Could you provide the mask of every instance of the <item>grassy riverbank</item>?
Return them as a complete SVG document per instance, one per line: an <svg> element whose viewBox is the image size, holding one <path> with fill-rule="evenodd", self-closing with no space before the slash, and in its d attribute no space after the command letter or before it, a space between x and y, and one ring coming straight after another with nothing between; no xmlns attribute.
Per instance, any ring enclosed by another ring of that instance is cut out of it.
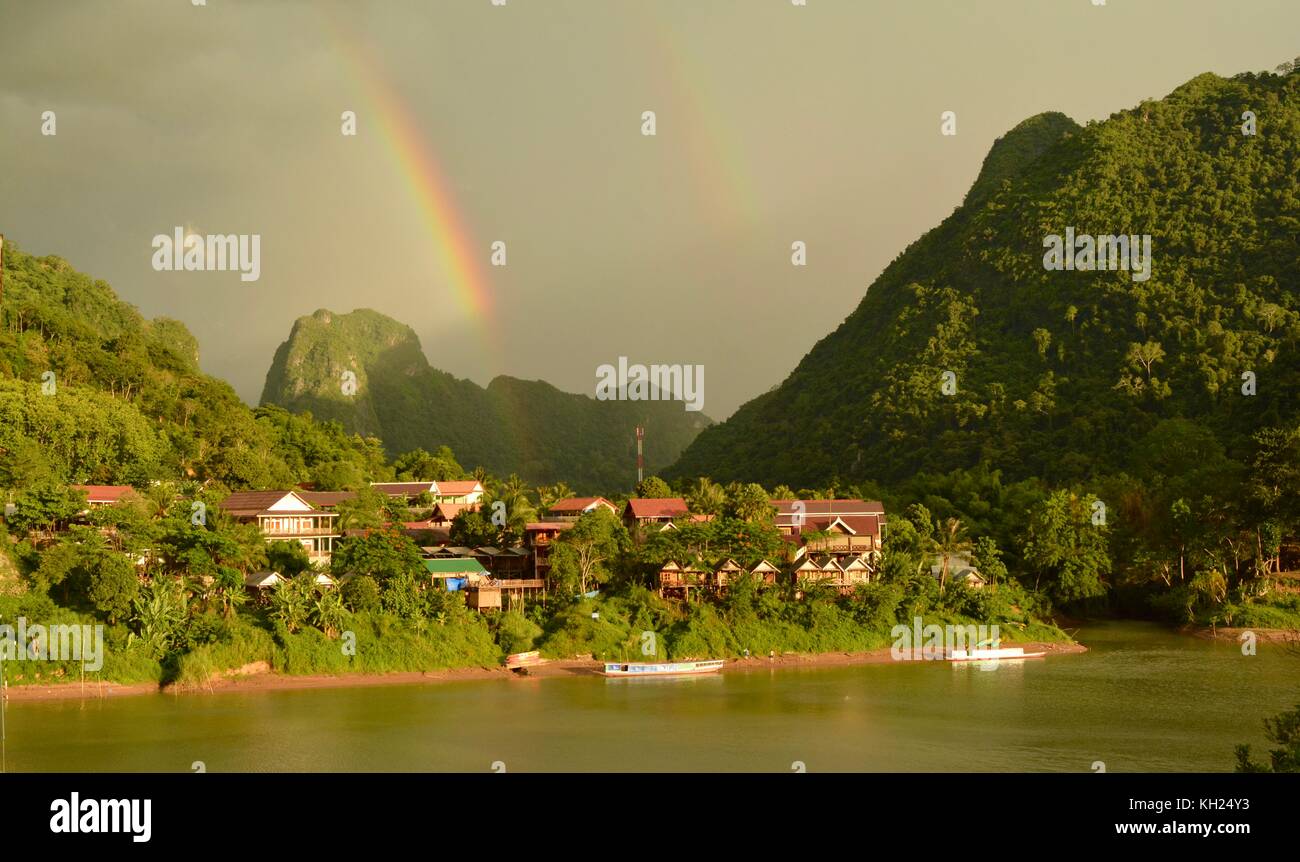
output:
<svg viewBox="0 0 1300 862"><path fill-rule="evenodd" d="M616 594L559 605L486 615L469 612L457 599L441 603L437 614L405 617L380 610L344 613L330 635L312 626L288 627L264 608L241 608L230 613L212 612L190 616L161 648L122 625L105 625L102 669L85 673L75 661L6 661L3 674L11 688L85 682L149 687L172 686L199 689L241 673L267 673L284 677L360 677L396 674L428 674L476 668L498 669L507 653L535 649L551 660L680 660L685 659L864 654L886 650L894 642L890 630L901 622L911 625L914 610L926 624L976 626L990 622L944 608L917 609L888 587L848 596L810 595L798 600L758 591L720 604L667 602L648 590L634 587ZM95 625L98 620L29 596L0 598L0 622L11 622L19 617L66 625ZM1072 644L1065 631L1008 607L994 620L1005 642Z"/></svg>

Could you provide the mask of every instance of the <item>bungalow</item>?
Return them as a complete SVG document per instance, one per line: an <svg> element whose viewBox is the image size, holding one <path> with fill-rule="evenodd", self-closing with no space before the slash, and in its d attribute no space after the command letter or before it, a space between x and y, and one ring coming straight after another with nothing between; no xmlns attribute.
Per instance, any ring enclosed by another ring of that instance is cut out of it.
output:
<svg viewBox="0 0 1300 862"><path fill-rule="evenodd" d="M709 573L697 563L690 563L680 565L674 561L668 561L660 569L657 576L659 596L688 599L690 589L709 586Z"/></svg>
<svg viewBox="0 0 1300 862"><path fill-rule="evenodd" d="M114 505L122 501L140 497L138 493L131 485L71 485L72 489L81 491L86 494L87 504L90 508L97 508Z"/></svg>
<svg viewBox="0 0 1300 862"><path fill-rule="evenodd" d="M731 582L741 575L746 573L745 569L737 564L733 559L727 559L716 567L713 573L712 584L719 592L724 592Z"/></svg>
<svg viewBox="0 0 1300 862"><path fill-rule="evenodd" d="M765 559L762 559L754 568L750 570L750 574L754 575L762 583L768 585L776 585L781 571L775 566Z"/></svg>
<svg viewBox="0 0 1300 862"><path fill-rule="evenodd" d="M297 541L302 545L311 562L327 564L330 560L335 540L341 537L337 527L337 513L317 509L297 492L276 490L272 491L245 491L232 493L220 503L220 508L237 521L244 523L256 523L268 543L276 541Z"/></svg>
<svg viewBox="0 0 1300 862"><path fill-rule="evenodd" d="M481 503L486 489L476 480L449 480L447 481L415 482L394 482L372 483L373 488L391 497L402 497L409 503L413 502L422 494L427 492L435 503L474 504Z"/></svg>
<svg viewBox="0 0 1300 862"><path fill-rule="evenodd" d="M800 564L794 567L792 571L792 576L796 586L801 580L816 581L822 580L822 567L810 558L805 556Z"/></svg>
<svg viewBox="0 0 1300 862"><path fill-rule="evenodd" d="M278 586L285 581L282 575L273 571L265 571L261 572L246 574L244 581L246 589L252 592L258 604L266 604L269 600L269 591Z"/></svg>
<svg viewBox="0 0 1300 862"><path fill-rule="evenodd" d="M847 564L842 566L848 585L855 586L864 583L870 583L875 574L873 566L863 557L855 557Z"/></svg>
<svg viewBox="0 0 1300 862"><path fill-rule="evenodd" d="M979 589L987 585L986 579L973 567L968 559L957 555L949 555L948 560L947 580L951 583L959 583L972 588ZM936 556L930 571L935 580L941 580L943 576L943 555Z"/></svg>
<svg viewBox="0 0 1300 862"><path fill-rule="evenodd" d="M244 581L247 588L255 590L263 590L272 588L277 586L285 580L278 572L270 571L250 573L246 575Z"/></svg>
<svg viewBox="0 0 1300 862"><path fill-rule="evenodd" d="M639 525L666 524L689 514L689 509L683 498L633 498L628 500L623 516L629 528Z"/></svg>
<svg viewBox="0 0 1300 862"><path fill-rule="evenodd" d="M589 512L604 509L615 515L619 514L617 506L603 497L572 497L557 501L548 508L548 516L556 520L576 520L583 515Z"/></svg>

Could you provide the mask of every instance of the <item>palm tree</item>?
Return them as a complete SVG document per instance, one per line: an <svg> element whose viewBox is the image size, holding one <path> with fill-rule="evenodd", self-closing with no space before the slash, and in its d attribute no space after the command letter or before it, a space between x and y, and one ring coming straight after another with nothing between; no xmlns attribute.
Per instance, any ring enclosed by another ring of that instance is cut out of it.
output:
<svg viewBox="0 0 1300 862"><path fill-rule="evenodd" d="M565 483L561 482L548 486L539 486L536 491L540 507L546 509L558 501L574 497L574 491Z"/></svg>
<svg viewBox="0 0 1300 862"><path fill-rule="evenodd" d="M726 502L726 491L721 485L707 477L700 477L696 481L687 495L690 508L697 513L718 515L722 512Z"/></svg>
<svg viewBox="0 0 1300 862"><path fill-rule="evenodd" d="M969 553L973 545L965 534L963 526L958 518L948 518L946 522L937 529L935 534L930 540L930 548L940 557L940 591L944 591L949 567L952 556L961 556Z"/></svg>
<svg viewBox="0 0 1300 862"><path fill-rule="evenodd" d="M506 520L505 530L517 536L523 536L527 523L537 518L537 511L531 500L526 483L514 473L498 487L497 492L491 501L485 500L485 511L492 512L494 502L504 503Z"/></svg>

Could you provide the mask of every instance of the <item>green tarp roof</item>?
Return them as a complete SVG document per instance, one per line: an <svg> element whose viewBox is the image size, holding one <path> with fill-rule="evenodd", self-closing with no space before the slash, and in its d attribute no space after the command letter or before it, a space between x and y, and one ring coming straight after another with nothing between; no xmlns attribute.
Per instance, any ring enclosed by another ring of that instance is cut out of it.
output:
<svg viewBox="0 0 1300 862"><path fill-rule="evenodd" d="M427 571L432 574L453 575L461 575L469 573L479 574L488 572L476 559L425 559L423 563Z"/></svg>

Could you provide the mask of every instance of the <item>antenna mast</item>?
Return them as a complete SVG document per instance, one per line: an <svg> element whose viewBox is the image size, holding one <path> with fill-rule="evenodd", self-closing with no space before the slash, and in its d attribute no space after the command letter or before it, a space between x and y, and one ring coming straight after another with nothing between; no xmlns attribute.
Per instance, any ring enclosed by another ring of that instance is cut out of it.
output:
<svg viewBox="0 0 1300 862"><path fill-rule="evenodd" d="M637 453L637 480L639 485L644 479L643 445L644 433L644 426L636 426Z"/></svg>

